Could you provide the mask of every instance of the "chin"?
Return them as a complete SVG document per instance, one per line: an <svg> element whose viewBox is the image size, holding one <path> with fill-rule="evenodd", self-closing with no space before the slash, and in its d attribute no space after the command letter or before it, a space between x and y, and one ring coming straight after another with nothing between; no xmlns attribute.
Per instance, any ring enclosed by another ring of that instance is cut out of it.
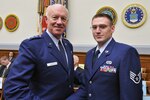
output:
<svg viewBox="0 0 150 100"><path fill-rule="evenodd" d="M59 32L56 32L55 35L60 36L63 34Z"/></svg>
<svg viewBox="0 0 150 100"><path fill-rule="evenodd" d="M105 40L101 39L96 39L97 42L103 42Z"/></svg>

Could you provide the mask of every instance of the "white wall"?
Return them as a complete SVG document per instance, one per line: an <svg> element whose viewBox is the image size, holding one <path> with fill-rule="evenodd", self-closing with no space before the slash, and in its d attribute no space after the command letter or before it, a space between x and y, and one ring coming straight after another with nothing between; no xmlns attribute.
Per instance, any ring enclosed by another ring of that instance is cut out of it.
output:
<svg viewBox="0 0 150 100"><path fill-rule="evenodd" d="M115 9L117 13L118 17L118 19L116 25L116 30L113 35L114 37L117 41L126 43L135 46L139 51L141 50L147 54L150 54L150 38L149 40L150 35L149 31L150 21L150 11L149 7L150 3L150 0L124 0L120 1L116 0L68 0L69 3L68 6L70 14L70 18L67 30L67 38L72 42L74 46L76 51L85 51L92 47L96 44L95 40L94 40L90 29L92 16L102 7L107 6L109 6ZM14 32L9 32L5 29L4 25L1 31L0 29L0 48L5 48L10 49L18 46L22 40L29 37L37 34L37 23L38 17L37 10L38 0L1 0L0 7L0 16L4 19L9 14L15 14L19 17L20 21L20 24L18 29ZM125 26L122 22L121 15L124 8L131 3L138 3L144 6L147 11L147 19L144 25L138 28L134 29L129 28Z"/></svg>
<svg viewBox="0 0 150 100"><path fill-rule="evenodd" d="M150 30L149 32L150 24L150 11L149 7L150 3L150 0L120 0L122 1L114 0L70 0L69 5L70 16L70 20L68 28L68 37L73 44L81 44L86 45L91 44L95 44L95 42L92 36L91 29L90 31L91 20L92 16L102 7L106 6L110 6L116 10L118 16L118 20L116 24L116 30L113 35L116 40L122 42L127 43L133 45L150 45L150 38L149 40L150 34ZM128 28L122 23L121 15L124 8L131 3L138 3L142 5L146 8L147 12L147 18L146 23L142 26L138 28L134 29Z"/></svg>
<svg viewBox="0 0 150 100"><path fill-rule="evenodd" d="M1 16L3 20L3 24L5 19L9 14L14 14L18 16L19 20L20 23L18 28L17 30L13 32L9 32L6 30L4 24L3 27L0 31L0 44L20 44L20 42L24 39L37 34L37 7L38 3L37 1L39 0L0 0L0 18Z"/></svg>

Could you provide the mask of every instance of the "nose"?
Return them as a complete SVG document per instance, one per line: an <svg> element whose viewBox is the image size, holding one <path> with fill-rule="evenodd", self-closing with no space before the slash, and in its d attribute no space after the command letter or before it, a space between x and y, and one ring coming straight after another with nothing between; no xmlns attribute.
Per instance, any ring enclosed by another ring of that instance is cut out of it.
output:
<svg viewBox="0 0 150 100"><path fill-rule="evenodd" d="M101 32L101 28L99 27L98 27L94 30L97 32Z"/></svg>
<svg viewBox="0 0 150 100"><path fill-rule="evenodd" d="M59 17L57 21L57 23L61 24L63 22L61 18Z"/></svg>

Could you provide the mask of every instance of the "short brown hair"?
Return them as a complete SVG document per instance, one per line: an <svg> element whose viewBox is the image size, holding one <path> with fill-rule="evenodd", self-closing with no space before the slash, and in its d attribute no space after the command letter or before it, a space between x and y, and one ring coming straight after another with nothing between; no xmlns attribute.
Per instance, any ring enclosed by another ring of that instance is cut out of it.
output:
<svg viewBox="0 0 150 100"><path fill-rule="evenodd" d="M110 24L113 25L113 20L111 16L107 14L103 13L99 13L95 14L92 18L92 22L93 20L94 19L100 17L105 17L110 20Z"/></svg>

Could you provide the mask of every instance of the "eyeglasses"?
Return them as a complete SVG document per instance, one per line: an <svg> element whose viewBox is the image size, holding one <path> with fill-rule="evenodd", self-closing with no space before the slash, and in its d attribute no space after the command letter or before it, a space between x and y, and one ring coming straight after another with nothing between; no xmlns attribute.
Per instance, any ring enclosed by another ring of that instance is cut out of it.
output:
<svg viewBox="0 0 150 100"><path fill-rule="evenodd" d="M96 30L98 28L101 30L105 29L111 25L107 25L103 24L101 25L92 25L91 29L94 30Z"/></svg>

